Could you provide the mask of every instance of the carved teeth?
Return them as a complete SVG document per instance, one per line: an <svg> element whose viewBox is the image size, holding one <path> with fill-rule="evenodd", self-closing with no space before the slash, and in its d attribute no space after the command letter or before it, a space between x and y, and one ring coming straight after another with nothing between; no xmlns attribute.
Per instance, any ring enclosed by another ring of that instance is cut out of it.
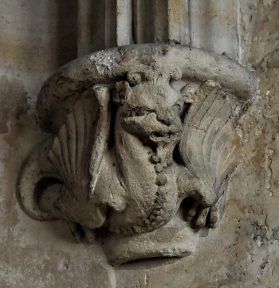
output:
<svg viewBox="0 0 279 288"><path fill-rule="evenodd" d="M139 226L134 226L133 229L136 233L141 233L142 232L142 228Z"/></svg>
<svg viewBox="0 0 279 288"><path fill-rule="evenodd" d="M153 213L153 215L157 216L161 214L161 210L154 210Z"/></svg>
<svg viewBox="0 0 279 288"><path fill-rule="evenodd" d="M161 216L157 216L156 219L156 224L160 224L164 222L164 218Z"/></svg>
<svg viewBox="0 0 279 288"><path fill-rule="evenodd" d="M150 214L149 220L150 218L151 222L155 222L153 221L157 219L157 216L152 214L151 216Z"/></svg>
<svg viewBox="0 0 279 288"><path fill-rule="evenodd" d="M158 186L162 186L166 184L167 182L167 178L164 174L160 174L157 176L157 180L156 183Z"/></svg>

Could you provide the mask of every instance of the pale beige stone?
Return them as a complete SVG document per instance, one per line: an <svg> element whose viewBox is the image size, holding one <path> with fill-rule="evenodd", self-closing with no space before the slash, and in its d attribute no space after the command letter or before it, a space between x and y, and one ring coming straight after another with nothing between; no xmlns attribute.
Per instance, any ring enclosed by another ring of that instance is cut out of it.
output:
<svg viewBox="0 0 279 288"><path fill-rule="evenodd" d="M24 0L3 0L0 4L0 78L0 183L0 244L0 286L5 287L95 287L176 287L180 288L191 287L277 287L279 282L278 225L278 162L278 58L278 1L214 1L181 1L184 11L180 11L183 37L174 31L175 38L195 47L200 43L200 47L216 54L223 52L255 72L260 78L259 92L255 102L248 109L236 130L241 140L242 152L239 158L240 163L231 178L224 213L221 221L215 229L204 230L193 255L173 260L149 260L126 264L114 269L108 264L102 248L96 241L92 245L76 244L63 222L38 222L26 216L16 203L15 194L16 181L22 162L37 143L41 142L46 136L37 125L34 104L44 81L61 65L81 55L116 46L116 26L115 1L79 1L92 3L92 10L82 10L76 6L77 1ZM140 43L169 41L168 20L168 3L176 1L139 0L133 11L133 42ZM194 14L192 5L200 6L198 13ZM195 33L195 43L191 40L190 33ZM101 26L106 17L108 25ZM219 2L231 2L220 6ZM101 7L107 2L106 9Z"/></svg>

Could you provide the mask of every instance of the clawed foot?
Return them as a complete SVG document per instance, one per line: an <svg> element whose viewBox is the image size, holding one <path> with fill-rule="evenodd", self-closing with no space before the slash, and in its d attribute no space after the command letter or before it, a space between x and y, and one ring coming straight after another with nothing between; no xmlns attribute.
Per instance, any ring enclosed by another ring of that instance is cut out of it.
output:
<svg viewBox="0 0 279 288"><path fill-rule="evenodd" d="M218 223L219 217L217 209L213 206L209 208L200 208L197 202L188 210L186 210L184 216L186 221L191 222L192 226L195 228L202 228L207 226L211 228L216 227L217 223Z"/></svg>
<svg viewBox="0 0 279 288"><path fill-rule="evenodd" d="M76 240L76 241L80 243L81 242L93 243L95 239L95 235L93 230L87 228L82 226L82 225L72 222L68 222L69 227L72 234Z"/></svg>
<svg viewBox="0 0 279 288"><path fill-rule="evenodd" d="M209 207L202 207L197 200L193 199L189 200L185 206L184 209L184 216L185 220L191 223L194 228L198 229L206 227L212 228L216 227L220 219L221 214L223 210L223 197L225 196L221 196L217 202L211 206Z"/></svg>

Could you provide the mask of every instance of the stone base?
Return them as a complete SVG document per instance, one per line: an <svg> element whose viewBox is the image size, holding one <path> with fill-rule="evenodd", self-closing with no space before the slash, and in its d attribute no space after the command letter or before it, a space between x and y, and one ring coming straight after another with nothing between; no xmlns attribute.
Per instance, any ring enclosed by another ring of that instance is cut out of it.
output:
<svg viewBox="0 0 279 288"><path fill-rule="evenodd" d="M104 242L104 248L109 262L115 265L118 265L137 260L152 258L171 257L178 257L187 256L193 253L197 245L200 233L193 230L181 217L177 216L174 219L164 226L152 232L130 236L115 236L106 238Z"/></svg>

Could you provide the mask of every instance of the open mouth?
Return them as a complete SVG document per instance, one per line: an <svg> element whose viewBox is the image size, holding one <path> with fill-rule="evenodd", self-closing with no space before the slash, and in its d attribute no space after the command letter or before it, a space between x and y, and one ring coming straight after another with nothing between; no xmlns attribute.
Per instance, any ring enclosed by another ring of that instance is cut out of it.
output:
<svg viewBox="0 0 279 288"><path fill-rule="evenodd" d="M182 127L181 123L168 125L165 121L159 120L156 113L144 110L139 110L141 115L140 115L134 111L129 113L124 118L122 122L123 127L128 131L133 134L143 138L148 138L152 141L156 143L157 142L167 142L165 143L171 142L180 137L182 131Z"/></svg>

